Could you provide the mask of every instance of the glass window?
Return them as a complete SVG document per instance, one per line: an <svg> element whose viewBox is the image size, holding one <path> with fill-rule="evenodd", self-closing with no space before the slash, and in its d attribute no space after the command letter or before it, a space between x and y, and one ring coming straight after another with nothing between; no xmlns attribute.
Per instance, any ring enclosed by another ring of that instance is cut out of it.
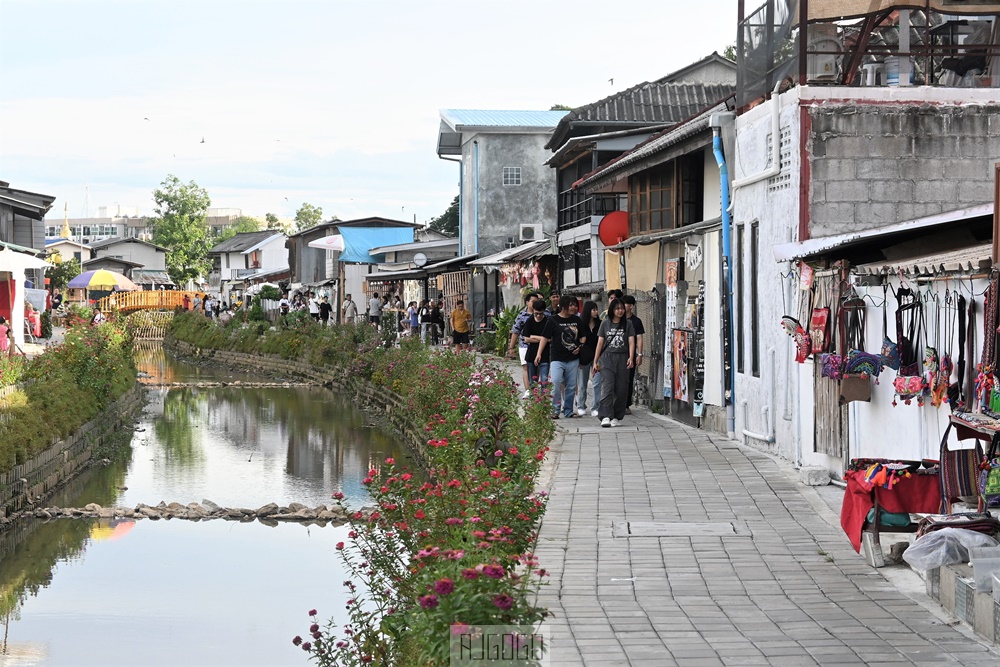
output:
<svg viewBox="0 0 1000 667"><path fill-rule="evenodd" d="M522 184L521 175L521 167L503 167L503 186L519 186Z"/></svg>

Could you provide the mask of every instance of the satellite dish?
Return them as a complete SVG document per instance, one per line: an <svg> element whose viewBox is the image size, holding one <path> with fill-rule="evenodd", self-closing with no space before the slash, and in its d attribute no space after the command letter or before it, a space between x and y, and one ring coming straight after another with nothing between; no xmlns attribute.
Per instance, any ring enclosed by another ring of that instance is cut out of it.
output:
<svg viewBox="0 0 1000 667"><path fill-rule="evenodd" d="M416 252L413 258L413 262L417 267L421 267L425 266L427 262L427 258L425 254L421 252Z"/></svg>
<svg viewBox="0 0 1000 667"><path fill-rule="evenodd" d="M616 245L628 238L628 213L624 211L616 211L604 216L599 223L598 235L602 243L608 247Z"/></svg>

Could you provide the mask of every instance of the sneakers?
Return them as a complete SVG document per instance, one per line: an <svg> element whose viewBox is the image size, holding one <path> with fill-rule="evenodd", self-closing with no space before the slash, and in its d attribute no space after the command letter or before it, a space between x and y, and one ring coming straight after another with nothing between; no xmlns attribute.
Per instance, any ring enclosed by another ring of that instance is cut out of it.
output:
<svg viewBox="0 0 1000 667"><path fill-rule="evenodd" d="M612 427L616 427L621 425L620 421L616 419L612 419L610 422L610 426Z"/></svg>
<svg viewBox="0 0 1000 667"><path fill-rule="evenodd" d="M556 420L560 419L560 414L557 412L552 414L552 419Z"/></svg>
<svg viewBox="0 0 1000 667"><path fill-rule="evenodd" d="M601 427L610 427L612 424L612 420L608 418L603 418L601 421Z"/></svg>
<svg viewBox="0 0 1000 667"><path fill-rule="evenodd" d="M521 395L522 400L526 400L530 398L531 396L531 391L529 390L525 390L522 396Z"/></svg>
<svg viewBox="0 0 1000 667"><path fill-rule="evenodd" d="M586 415L586 410L582 408L578 409L577 410L577 415L582 417Z"/></svg>
<svg viewBox="0 0 1000 667"><path fill-rule="evenodd" d="M599 410L596 409L592 410L591 415L593 417L598 417L599 412L597 411Z"/></svg>

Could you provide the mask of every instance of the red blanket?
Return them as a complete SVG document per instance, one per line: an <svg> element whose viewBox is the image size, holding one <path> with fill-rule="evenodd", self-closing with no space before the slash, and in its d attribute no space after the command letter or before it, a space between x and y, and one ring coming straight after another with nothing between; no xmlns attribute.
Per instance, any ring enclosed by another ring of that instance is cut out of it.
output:
<svg viewBox="0 0 1000 667"><path fill-rule="evenodd" d="M899 513L937 513L940 505L940 487L938 475L913 475L899 480L891 490L874 486L864 480L864 472L849 471L844 474L847 486L843 501L841 513L841 525L856 551L860 552L861 535L868 512L873 508L876 494L881 508L888 512Z"/></svg>

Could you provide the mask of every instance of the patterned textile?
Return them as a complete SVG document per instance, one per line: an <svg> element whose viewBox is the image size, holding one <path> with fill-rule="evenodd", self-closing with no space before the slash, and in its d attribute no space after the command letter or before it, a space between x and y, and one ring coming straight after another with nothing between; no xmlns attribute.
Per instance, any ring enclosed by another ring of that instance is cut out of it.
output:
<svg viewBox="0 0 1000 667"><path fill-rule="evenodd" d="M961 497L975 497L979 495L979 465L983 458L983 453L978 441L975 448L971 449L949 450L948 445L948 435L951 429L949 424L941 441L940 447L941 513L951 513L951 499Z"/></svg>

